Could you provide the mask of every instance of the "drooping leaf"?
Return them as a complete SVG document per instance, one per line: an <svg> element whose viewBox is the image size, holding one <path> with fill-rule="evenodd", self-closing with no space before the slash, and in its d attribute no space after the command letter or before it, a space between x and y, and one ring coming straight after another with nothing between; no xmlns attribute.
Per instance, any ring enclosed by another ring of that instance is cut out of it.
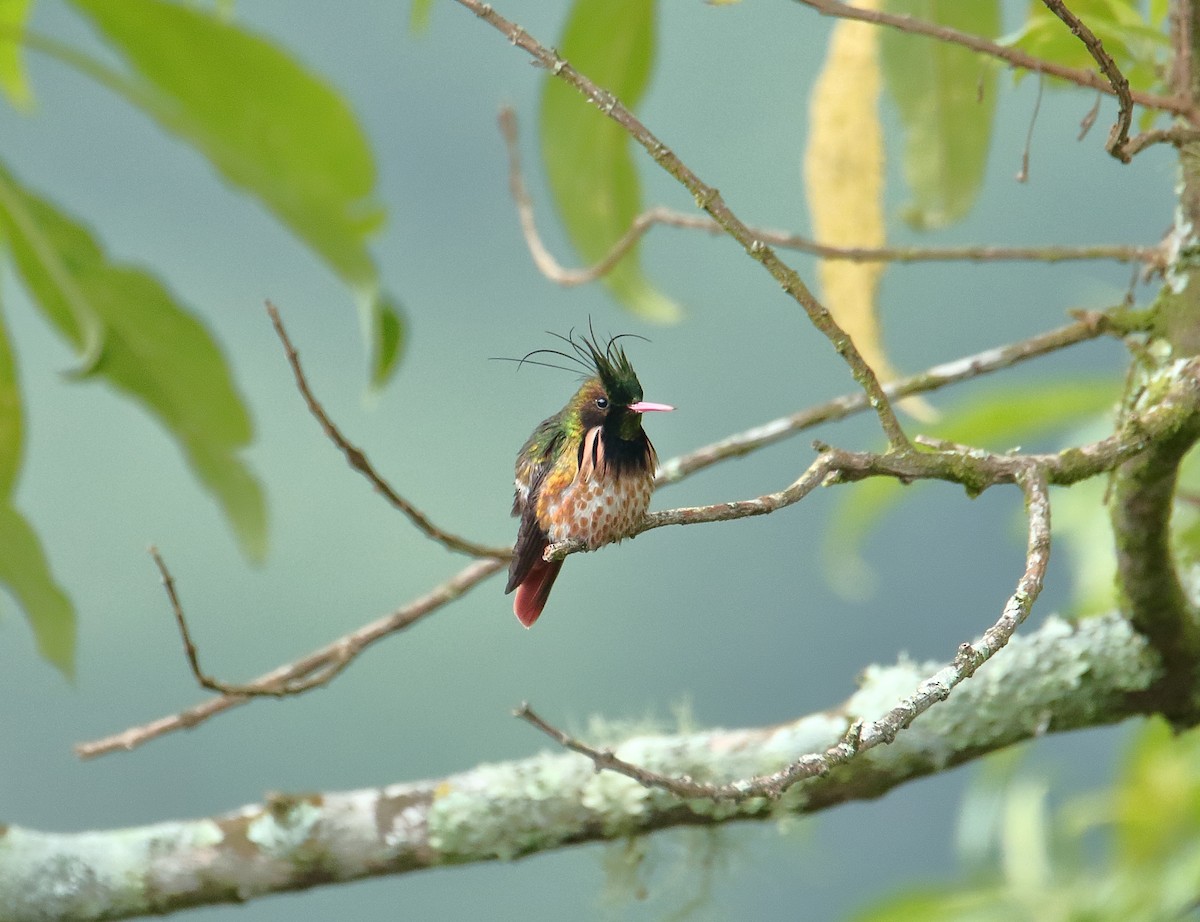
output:
<svg viewBox="0 0 1200 922"><path fill-rule="evenodd" d="M20 276L40 310L67 339L79 346L83 335L68 302L81 300L90 316L98 317L103 329L103 348L87 374L101 377L146 407L173 435L194 471L217 500L247 555L259 559L266 541L265 503L258 483L237 455L251 438L251 422L219 348L202 324L179 304L157 279L141 270L109 260L87 230L46 201L23 189L7 171L0 168L0 220ZM27 221L17 221L7 203L14 200Z"/></svg>
<svg viewBox="0 0 1200 922"><path fill-rule="evenodd" d="M585 261L597 262L628 229L642 207L640 185L626 132L565 83L548 74L542 97L540 119L541 146L551 191L570 238ZM648 84L654 56L656 4L650 0L575 0L559 46L563 55L574 67L614 93L625 106L636 107ZM651 284L641 270L638 248L632 249L605 277L605 284L623 304L649 320L668 321L678 318L681 308Z"/></svg>
<svg viewBox="0 0 1200 922"><path fill-rule="evenodd" d="M28 108L32 103L32 96L29 87L23 60L23 37L31 6L31 0L0 0L0 89L14 106L20 109Z"/></svg>
<svg viewBox="0 0 1200 922"><path fill-rule="evenodd" d="M75 616L70 600L54 579L37 536L22 515L12 507L7 499L1 499L0 507L0 585L12 594L22 609L33 631L40 654L68 678L73 678L75 650Z"/></svg>
<svg viewBox="0 0 1200 922"><path fill-rule="evenodd" d="M158 0L71 0L72 5L87 17L128 66L128 73L117 72L76 51L59 49L59 57L110 87L203 154L226 181L256 197L353 288L364 319L384 312L377 269L366 245L386 217L375 195L376 169L369 143L351 108L338 92L272 43L205 9ZM381 380L395 365L375 363L371 378ZM378 355L394 351L372 339L369 348ZM385 333L383 324L366 326L368 336ZM392 309L391 325L402 325L403 317Z"/></svg>
<svg viewBox="0 0 1200 922"><path fill-rule="evenodd" d="M905 210L905 220L915 228L940 228L960 219L970 210L981 188L989 148L996 101L996 75L993 66L978 55L958 45L886 29L881 37L886 88L897 106L904 129L904 174L913 199ZM887 9L988 38L996 37L1001 27L1000 0L887 0Z"/></svg>
<svg viewBox="0 0 1200 922"><path fill-rule="evenodd" d="M10 181L8 174L0 167L0 209L4 214L4 225L11 230L11 236L19 238L33 255L54 278L60 296L55 306L62 313L59 323L72 329L71 339L81 357L80 366L74 371L81 375L89 374L99 360L103 348L105 333L102 320L89 300L76 284L56 248L56 244L39 224L20 188Z"/></svg>
<svg viewBox="0 0 1200 922"><path fill-rule="evenodd" d="M1117 385L1112 379L1025 384L1000 390L970 401L932 428L932 435L951 442L999 451L1007 450L1108 410L1117 400ZM921 485L906 488L889 479L872 478L846 491L842 496L826 537L827 569L836 587L849 594L869 589L870 569L861 557L861 544L872 527L905 496Z"/></svg>
<svg viewBox="0 0 1200 922"><path fill-rule="evenodd" d="M844 247L883 247L886 242L884 210L884 145L878 105L880 93L879 30L869 23L841 20L834 27L829 42L826 60L811 93L808 137L804 157L805 191L815 238L823 244ZM823 301L839 325L849 334L862 356L883 381L896 376L884 348L878 316L878 291L884 263L821 259L818 267ZM913 413L929 420L934 414L930 405L913 397L904 404ZM877 9L878 0L859 5Z"/></svg>

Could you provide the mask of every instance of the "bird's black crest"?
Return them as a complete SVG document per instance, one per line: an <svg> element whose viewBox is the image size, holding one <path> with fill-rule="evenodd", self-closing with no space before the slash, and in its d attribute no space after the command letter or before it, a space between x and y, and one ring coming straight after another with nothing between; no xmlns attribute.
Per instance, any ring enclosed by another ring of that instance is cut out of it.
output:
<svg viewBox="0 0 1200 922"><path fill-rule="evenodd" d="M573 329L565 335L549 331L550 335L564 342L571 351L548 348L533 350L517 361L519 366L527 363L569 371L576 369L553 363L533 360L538 355L553 355L575 364L588 377L596 376L600 379L608 395L615 403L628 405L642 399L642 389L636 374L619 341L626 338L647 339L637 334L625 333L610 337L602 348L590 320L587 333L578 333Z"/></svg>

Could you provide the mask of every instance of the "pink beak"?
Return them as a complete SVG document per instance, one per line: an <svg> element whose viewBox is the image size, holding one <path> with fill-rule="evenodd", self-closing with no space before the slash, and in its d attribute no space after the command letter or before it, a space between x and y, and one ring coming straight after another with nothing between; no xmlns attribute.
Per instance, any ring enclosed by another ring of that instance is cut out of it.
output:
<svg viewBox="0 0 1200 922"><path fill-rule="evenodd" d="M629 405L628 409L634 412L641 413L661 411L671 411L676 408L670 405L643 401Z"/></svg>

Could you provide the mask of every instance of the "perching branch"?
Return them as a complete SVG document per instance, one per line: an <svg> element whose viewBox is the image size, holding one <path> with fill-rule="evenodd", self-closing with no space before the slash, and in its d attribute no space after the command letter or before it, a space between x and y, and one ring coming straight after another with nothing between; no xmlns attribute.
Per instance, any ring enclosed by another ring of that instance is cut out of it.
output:
<svg viewBox="0 0 1200 922"><path fill-rule="evenodd" d="M770 245L756 236L727 205L716 187L707 184L608 90L598 86L557 53L532 37L527 31L497 13L491 5L474 0L458 0L459 4L470 10L531 56L540 65L575 89L627 132L631 138L647 150L656 162L691 193L698 206L705 211L758 262L803 309L814 326L827 337L850 368L855 379L868 395L891 447L895 450L910 450L911 446L876 375L862 357L854 343L811 292L795 270L780 260Z"/></svg>
<svg viewBox="0 0 1200 922"><path fill-rule="evenodd" d="M801 235L755 227L750 232L766 243L784 249L792 249L829 260L908 263L972 261L978 262L1025 261L1055 263L1059 262L1105 260L1163 266L1164 260L1163 248L1156 246L1118 245L1011 247L985 245L954 247L840 247L823 244ZM517 116L512 107L501 108L498 120L509 158L509 184L525 241L535 266L546 278L564 287L573 287L591 283L607 275L653 226L661 226L700 231L714 235L726 233L711 216L682 213L662 206L651 207L637 216L626 231L601 259L589 266L575 269L564 267L547 248L537 228L534 206L523 176L518 141Z"/></svg>
<svg viewBox="0 0 1200 922"><path fill-rule="evenodd" d="M511 548L481 545L443 530L437 526L422 512L396 492L375 470L363 452L346 439L328 416L308 385L298 354L289 337L276 307L268 300L266 308L293 372L297 386L311 414L315 417L325 434L343 454L351 467L365 477L390 504L404 514L426 535L449 549L477 557L507 559L511 556Z"/></svg>
<svg viewBox="0 0 1200 922"><path fill-rule="evenodd" d="M948 444L918 437L918 443L933 451L873 453L848 451L818 444L820 455L797 480L782 490L749 499L648 513L631 537L659 527L724 521L771 513L800 501L818 486L857 480L873 476L891 477L906 483L927 478L961 484L972 495L999 484L1020 482L1030 465L1043 473L1050 484L1069 485L1112 470L1143 454L1158 439L1170 439L1182 429L1200 428L1200 358L1180 365L1161 385L1165 389L1145 411L1124 421L1120 432L1099 441L1050 454L996 454L973 447ZM546 560L560 560L573 553L591 550L581 542L571 541L548 545L544 555Z"/></svg>

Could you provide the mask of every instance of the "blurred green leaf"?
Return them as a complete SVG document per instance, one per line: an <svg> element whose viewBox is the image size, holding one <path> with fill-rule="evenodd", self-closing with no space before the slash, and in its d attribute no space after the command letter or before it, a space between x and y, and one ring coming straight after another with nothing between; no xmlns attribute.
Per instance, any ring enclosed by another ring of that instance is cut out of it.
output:
<svg viewBox="0 0 1200 922"><path fill-rule="evenodd" d="M162 284L146 272L110 261L87 231L47 202L21 188L9 173L0 168L0 221L22 280L40 309L67 339L79 345L83 336L68 302L81 299L89 316L98 317L103 326L103 349L88 373L105 378L119 390L139 401L172 433L194 471L218 501L248 556L260 560L266 541L266 506L258 483L236 455L251 440L251 423L219 348L200 322L178 305ZM8 205L14 199L26 221L17 221Z"/></svg>
<svg viewBox="0 0 1200 922"><path fill-rule="evenodd" d="M8 174L0 166L0 210L4 215L3 225L10 231L2 236L18 238L24 243L31 257L41 264L45 273L52 277L59 295L54 307L62 313L58 324L72 329L71 338L81 356L81 363L74 373L81 375L89 374L99 360L104 344L105 333L102 320L89 300L76 283L56 246L31 212L21 189L12 182Z"/></svg>
<svg viewBox="0 0 1200 922"><path fill-rule="evenodd" d="M885 84L898 109L904 129L904 174L913 198L903 213L908 224L921 229L943 227L963 217L974 203L984 178L996 103L996 70L987 60L963 47L886 28L882 33L882 59ZM992 39L1000 32L1000 0L886 0L887 9Z"/></svg>
<svg viewBox="0 0 1200 922"><path fill-rule="evenodd" d="M427 29L430 23L433 4L433 0L412 0L412 5L410 15L410 29L415 33L420 33Z"/></svg>
<svg viewBox="0 0 1200 922"><path fill-rule="evenodd" d="M54 580L37 536L22 515L5 500L0 501L0 582L13 596L23 611L33 631L40 654L68 678L74 678L75 652L75 616L70 600Z"/></svg>
<svg viewBox="0 0 1200 922"><path fill-rule="evenodd" d="M1071 798L1053 818L1047 811L1047 782L1027 774L995 792L1005 823L994 830L996 853L1003 861L989 870L975 866L967 883L950 884L941 892L928 887L917 895L900 893L857 918L862 922L906 922L919 919L941 922L1160 922L1194 917L1200 880L1200 730L1176 734L1161 717L1147 721L1130 748L1124 767L1111 786Z"/></svg>
<svg viewBox="0 0 1200 922"><path fill-rule="evenodd" d="M131 71L122 74L72 49L51 45L45 49L111 88L202 153L229 183L254 195L352 287L366 320L385 312L377 269L366 245L386 216L375 196L376 169L369 143L349 105L335 90L273 44L204 9L157 0L69 0L123 57ZM383 335L404 322L393 307L387 324L367 324L367 336ZM373 380L380 381L394 370L394 364L375 362L370 373ZM369 348L375 355L395 354L394 346L370 339Z"/></svg>
<svg viewBox="0 0 1200 922"><path fill-rule="evenodd" d="M0 314L0 503L11 496L21 461L23 435L22 412L15 360L6 328Z"/></svg>
<svg viewBox="0 0 1200 922"><path fill-rule="evenodd" d="M541 104L540 127L541 146L551 191L570 238L585 261L594 262L602 258L642 210L640 184L630 151L630 139L623 129L588 102L574 89L552 76L547 75ZM647 0L576 0L560 43L562 54L575 68L615 94L623 104L633 109L646 91L654 57L656 4ZM680 306L659 291L643 276L638 249L634 248L605 277L604 282L622 303L650 321L671 321L680 317Z"/></svg>
<svg viewBox="0 0 1200 922"><path fill-rule="evenodd" d="M932 428L932 435L951 442L1001 451L1018 446L1021 441L1037 438L1113 407L1118 396L1118 382L1108 379L1085 381L1024 384L998 390L966 402L960 409L948 412L943 422ZM870 590L871 569L861 557L861 543L880 518L920 484L906 488L891 479L871 478L843 492L826 536L825 559L832 586L848 594L861 594Z"/></svg>
<svg viewBox="0 0 1200 922"><path fill-rule="evenodd" d="M398 365L403 355L407 339L407 327L400 304L382 294L367 306L371 316L366 320L367 337L370 350L371 386L379 387L386 383Z"/></svg>
<svg viewBox="0 0 1200 922"><path fill-rule="evenodd" d="M1105 49L1130 82L1131 88L1151 92L1162 92L1165 59L1170 47L1169 39L1161 28L1164 18L1160 10L1153 10L1149 21L1141 16L1141 5L1124 0L1073 0L1069 8L1101 40ZM1031 0L1025 25L1006 41L1038 57L1076 68L1094 70L1097 65L1085 46L1058 17L1048 10L1040 0ZM1047 85L1064 87L1072 84L1050 78ZM1025 72L1016 71L1016 77L1023 76Z"/></svg>
<svg viewBox="0 0 1200 922"><path fill-rule="evenodd" d="M955 892L926 892L897 895L853 917L856 922L1011 922L1015 917L998 902L998 894L994 888L981 888L973 891Z"/></svg>
<svg viewBox="0 0 1200 922"><path fill-rule="evenodd" d="M28 84L23 59L23 44L25 29L31 7L31 0L0 0L0 89L17 109L26 109L32 105L32 97Z"/></svg>
<svg viewBox="0 0 1200 922"><path fill-rule="evenodd" d="M69 678L74 678L75 616L70 600L54 580L36 535L24 518L10 503L20 465L22 450L22 414L14 356L6 329L0 315L0 585L9 591L23 611L33 630L40 654Z"/></svg>
<svg viewBox="0 0 1200 922"><path fill-rule="evenodd" d="M1115 792L1115 840L1118 860L1133 866L1153 868L1164 866L1186 846L1200 842L1200 733L1195 730L1177 735L1163 719L1148 720L1132 747Z"/></svg>

